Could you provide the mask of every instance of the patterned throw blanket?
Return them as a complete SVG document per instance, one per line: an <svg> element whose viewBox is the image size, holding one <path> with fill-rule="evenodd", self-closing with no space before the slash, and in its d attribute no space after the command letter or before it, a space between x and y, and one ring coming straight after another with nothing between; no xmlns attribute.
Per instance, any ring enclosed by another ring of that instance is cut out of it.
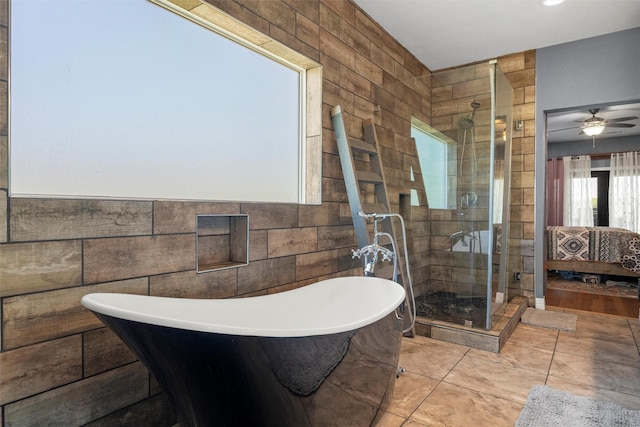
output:
<svg viewBox="0 0 640 427"><path fill-rule="evenodd" d="M548 259L566 261L570 260L585 261L594 261L614 263L619 263L627 270L640 273L640 235L624 229L604 227L573 227L551 226L547 228L548 238Z"/></svg>

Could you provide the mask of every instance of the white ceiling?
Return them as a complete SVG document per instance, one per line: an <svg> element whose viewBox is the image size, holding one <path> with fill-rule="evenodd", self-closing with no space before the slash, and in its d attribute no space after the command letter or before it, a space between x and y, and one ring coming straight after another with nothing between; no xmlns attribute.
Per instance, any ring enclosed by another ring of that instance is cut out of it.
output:
<svg viewBox="0 0 640 427"><path fill-rule="evenodd" d="M358 5L432 71L492 59L504 55L561 44L633 28L640 27L640 0L566 0L557 6L544 6L541 0L354 0ZM591 117L588 110L559 113L548 119L549 142L560 142L592 138L584 134L580 135L580 122ZM601 106L598 116L607 120L623 117L640 116L639 104L627 106ZM637 124L632 128L612 128L604 131L616 133L604 134L598 138L636 135L640 134L640 120L636 119L625 123ZM570 127L574 128L563 131L556 130Z"/></svg>
<svg viewBox="0 0 640 427"><path fill-rule="evenodd" d="M503 55L560 44L568 42L615 32L640 26L640 0L566 0L557 6L544 6L541 0L354 0L357 4L432 71L494 58Z"/></svg>

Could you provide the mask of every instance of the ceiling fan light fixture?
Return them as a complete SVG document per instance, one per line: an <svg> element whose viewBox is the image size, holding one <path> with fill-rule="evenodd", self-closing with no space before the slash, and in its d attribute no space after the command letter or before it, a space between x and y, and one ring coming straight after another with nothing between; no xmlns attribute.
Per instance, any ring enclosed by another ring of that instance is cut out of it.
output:
<svg viewBox="0 0 640 427"><path fill-rule="evenodd" d="M583 129L583 132L589 136L595 136L600 134L605 128L604 124L598 123L595 123L591 124L586 124Z"/></svg>

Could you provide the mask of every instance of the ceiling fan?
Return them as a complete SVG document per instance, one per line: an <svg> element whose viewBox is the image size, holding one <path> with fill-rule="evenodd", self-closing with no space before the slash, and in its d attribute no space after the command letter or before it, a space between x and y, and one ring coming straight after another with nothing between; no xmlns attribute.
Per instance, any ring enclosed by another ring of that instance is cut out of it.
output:
<svg viewBox="0 0 640 427"><path fill-rule="evenodd" d="M624 122L638 119L638 116L620 117L621 118L606 119L596 116L600 111L599 107L588 110L591 115L591 117L585 120L576 120L575 123L581 123L580 126L565 127L565 128L550 130L550 132L557 132L575 129L580 129L579 135L595 136L600 134L607 128L630 128L636 125L633 123L622 123Z"/></svg>
<svg viewBox="0 0 640 427"><path fill-rule="evenodd" d="M583 123L579 135L584 134L591 136L599 135L606 128L627 128L634 127L636 124L628 123L621 123L626 121L638 119L639 118L635 116L623 117L606 120L595 115L601 110L598 108L593 108L588 111L592 114L592 117L580 122Z"/></svg>

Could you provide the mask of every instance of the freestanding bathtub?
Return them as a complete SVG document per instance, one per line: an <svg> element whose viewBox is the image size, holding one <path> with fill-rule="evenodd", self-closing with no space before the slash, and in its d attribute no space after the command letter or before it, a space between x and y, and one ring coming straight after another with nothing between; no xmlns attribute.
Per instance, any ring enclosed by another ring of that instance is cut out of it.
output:
<svg viewBox="0 0 640 427"><path fill-rule="evenodd" d="M397 372L403 321L398 314L406 296L403 287L395 282L375 277L346 277L327 280L293 290L271 295L231 299L185 299L106 293L85 295L81 304L91 310L127 344L157 379L174 405L181 426L369 426L390 401Z"/></svg>

